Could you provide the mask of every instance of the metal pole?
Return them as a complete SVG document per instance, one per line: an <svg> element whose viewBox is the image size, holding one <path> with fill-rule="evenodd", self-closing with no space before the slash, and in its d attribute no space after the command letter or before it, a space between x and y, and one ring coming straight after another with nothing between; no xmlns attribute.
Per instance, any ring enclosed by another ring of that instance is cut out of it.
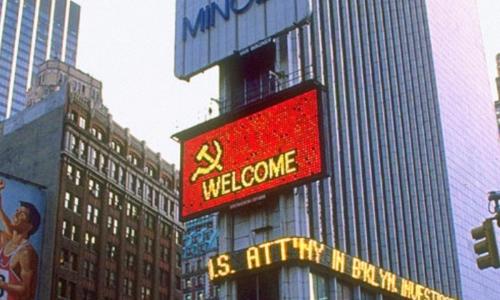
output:
<svg viewBox="0 0 500 300"><path fill-rule="evenodd" d="M257 275L256 278L256 283L257 299L255 300L260 300L260 288L259 284L260 280L259 279L259 275Z"/></svg>

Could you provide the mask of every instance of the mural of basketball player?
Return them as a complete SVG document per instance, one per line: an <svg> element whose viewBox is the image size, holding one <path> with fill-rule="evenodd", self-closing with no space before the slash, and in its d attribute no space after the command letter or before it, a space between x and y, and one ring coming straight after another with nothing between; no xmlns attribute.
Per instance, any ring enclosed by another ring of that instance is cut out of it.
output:
<svg viewBox="0 0 500 300"><path fill-rule="evenodd" d="M3 231L0 231L0 300L31 300L35 298L37 279L38 256L29 241L29 237L36 232L40 224L40 214L33 204L21 201L20 206L13 215L11 221L3 210L3 200L1 196L1 192L5 186L4 182L0 179L0 220L3 224Z"/></svg>

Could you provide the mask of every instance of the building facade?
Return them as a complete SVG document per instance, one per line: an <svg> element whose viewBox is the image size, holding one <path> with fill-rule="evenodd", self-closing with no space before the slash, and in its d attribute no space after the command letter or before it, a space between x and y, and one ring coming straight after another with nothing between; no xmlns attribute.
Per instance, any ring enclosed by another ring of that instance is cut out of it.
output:
<svg viewBox="0 0 500 300"><path fill-rule="evenodd" d="M76 65L80 11L80 6L71 0L2 0L0 6L0 121L20 111L25 108L26 92L38 72L38 68L46 59L58 59L71 65Z"/></svg>
<svg viewBox="0 0 500 300"><path fill-rule="evenodd" d="M496 101L495 102L495 108L497 119L497 123L499 131L500 134L500 53L496 55L496 61L497 71L496 84L498 100Z"/></svg>
<svg viewBox="0 0 500 300"><path fill-rule="evenodd" d="M324 148L328 176L324 179L268 196L261 204L221 211L218 227L220 237L219 254L255 250L252 246L269 247L266 243L297 236L312 239L453 298L464 299L496 299L500 293L498 272L478 270L470 230L482 222L487 213L485 209L486 192L499 187L500 150L497 141L497 130L491 106L476 0L444 1L311 1L309 20L277 35L264 37L257 43L220 62L220 91L223 113L235 113L271 94L313 79L323 87ZM416 285L398 294L387 292L365 278L361 280L301 264L287 264L221 281L221 299L401 299L419 297ZM268 18L265 8L276 4L269 0L243 11L233 9L242 22L237 41L265 32L272 22L266 23L252 31L245 27L246 23L259 18ZM219 40L218 32L198 32L193 38L198 48L208 47L207 54L217 50L218 44L204 44L204 39ZM234 22L220 8L204 31L225 21ZM280 15L280 21L298 10L292 7ZM220 265L227 266L227 256L221 255ZM222 270L220 274L227 276L231 271Z"/></svg>
<svg viewBox="0 0 500 300"><path fill-rule="evenodd" d="M207 264L209 258L216 255L218 250L218 240L217 227L218 219L216 214L212 214L189 221L185 223L186 230L183 243L182 270L182 287L184 300L218 299L218 288L211 283L208 277Z"/></svg>
<svg viewBox="0 0 500 300"><path fill-rule="evenodd" d="M499 52L496 56L496 60L497 74L496 80L497 94L499 101L500 99L500 54Z"/></svg>
<svg viewBox="0 0 500 300"><path fill-rule="evenodd" d="M181 247L183 227L179 221L178 208L178 176L173 164L169 164L123 127L116 123L102 102L101 94L102 84L88 75L60 61L50 60L41 66L34 85L29 92L30 106L25 110L1 123L0 148L0 170L40 182L47 187L47 207L45 217L45 233L41 264L44 274L41 278L40 299L181 299Z"/></svg>
<svg viewBox="0 0 500 300"><path fill-rule="evenodd" d="M499 129L499 135L500 133L500 100L496 100L498 101L495 101L495 109L497 121L498 131Z"/></svg>

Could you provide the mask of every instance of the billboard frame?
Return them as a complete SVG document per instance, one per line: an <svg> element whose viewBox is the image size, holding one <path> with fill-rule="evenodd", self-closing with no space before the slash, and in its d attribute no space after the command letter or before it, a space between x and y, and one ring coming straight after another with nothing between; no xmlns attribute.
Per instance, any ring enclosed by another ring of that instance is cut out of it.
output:
<svg viewBox="0 0 500 300"><path fill-rule="evenodd" d="M301 185L321 179L328 176L326 160L325 127L325 122L324 107L323 103L325 87L315 80L307 80L297 85L268 96L207 121L196 125L172 135L171 138L181 144L180 171L180 179L179 188L180 198L179 202L181 210L184 208L183 189L183 165L184 143L186 141L240 119L261 111L310 91L316 90L317 94L316 104L318 109L318 123L321 165L321 172L315 175L293 181L271 189L254 193L226 203L211 208L207 208L200 212L192 213L186 218L180 212L180 220L184 222L208 214L229 209L233 205L237 204L249 199L258 197L263 195L279 193ZM253 204L253 202L242 206Z"/></svg>

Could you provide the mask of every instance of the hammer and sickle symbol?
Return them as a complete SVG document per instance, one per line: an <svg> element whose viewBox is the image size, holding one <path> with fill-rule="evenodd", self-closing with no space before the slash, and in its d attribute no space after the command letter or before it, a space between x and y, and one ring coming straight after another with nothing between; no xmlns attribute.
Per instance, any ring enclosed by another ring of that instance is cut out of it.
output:
<svg viewBox="0 0 500 300"><path fill-rule="evenodd" d="M223 154L222 148L220 144L217 140L212 141L216 151L216 156L209 153L209 145L204 143L195 158L197 163L204 161L209 164L206 166L199 166L196 170L192 175L190 179L191 182L195 182L199 176L201 176L209 174L215 170L219 171L219 172L223 170L223 167L220 162L221 162L222 152Z"/></svg>

